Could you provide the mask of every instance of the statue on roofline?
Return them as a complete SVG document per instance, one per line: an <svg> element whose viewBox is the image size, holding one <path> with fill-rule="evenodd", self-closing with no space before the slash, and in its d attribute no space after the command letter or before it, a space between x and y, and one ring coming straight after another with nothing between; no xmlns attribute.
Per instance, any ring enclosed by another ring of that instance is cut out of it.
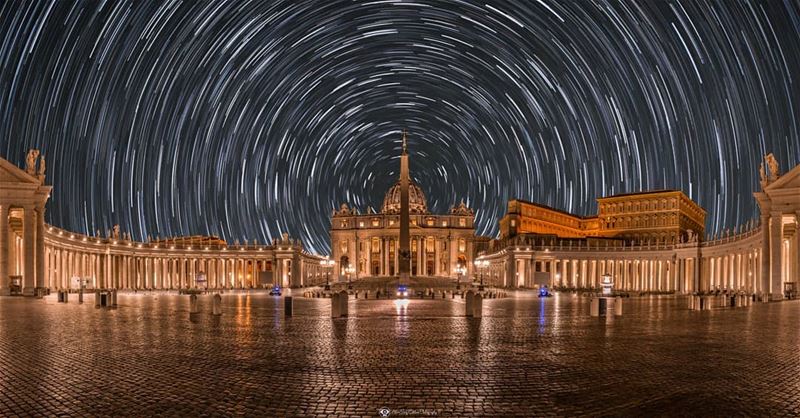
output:
<svg viewBox="0 0 800 418"><path fill-rule="evenodd" d="M769 170L769 180L774 181L778 179L779 175L779 167L778 163L772 152L765 157Z"/></svg>

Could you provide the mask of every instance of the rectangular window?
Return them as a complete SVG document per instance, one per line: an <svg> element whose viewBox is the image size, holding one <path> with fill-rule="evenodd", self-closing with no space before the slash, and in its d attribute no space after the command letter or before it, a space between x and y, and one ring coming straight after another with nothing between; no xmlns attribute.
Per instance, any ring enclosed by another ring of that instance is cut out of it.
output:
<svg viewBox="0 0 800 418"><path fill-rule="evenodd" d="M464 218L459 218L459 226L461 227L465 227L466 225L466 219Z"/></svg>

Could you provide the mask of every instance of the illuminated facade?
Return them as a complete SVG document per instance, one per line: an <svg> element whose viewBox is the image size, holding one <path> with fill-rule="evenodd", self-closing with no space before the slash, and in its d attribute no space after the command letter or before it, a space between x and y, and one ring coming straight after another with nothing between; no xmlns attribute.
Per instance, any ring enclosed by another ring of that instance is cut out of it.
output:
<svg viewBox="0 0 800 418"><path fill-rule="evenodd" d="M592 217L581 217L533 203L512 199L507 215L500 221L500 238L489 243L488 248L477 256L477 277L497 286L516 287L556 286L570 288L596 288L603 275L612 275L617 289L638 292L671 292L684 293L724 289L758 294L764 299L781 299L785 287L800 281L800 165L781 176L774 158L770 154L766 159L770 171L761 170L761 191L755 193L761 212L760 223L754 221L713 237L702 239L705 211L679 191L658 191L599 198L599 214Z"/></svg>
<svg viewBox="0 0 800 418"><path fill-rule="evenodd" d="M79 287L82 280L88 288L155 289L219 288L229 289L260 287L265 283L299 286L324 283L326 270L320 263L324 258L304 252L301 242L285 236L269 244L247 243L230 245L216 237L184 237L138 242L132 240L116 227L105 235L86 236L45 225L44 209L52 187L44 184L44 161L37 162L38 153L32 151L25 171L0 157L0 294L7 295L15 291L31 296L37 288L62 289Z"/></svg>
<svg viewBox="0 0 800 418"><path fill-rule="evenodd" d="M397 276L399 262L400 182L398 181L385 195L380 213L368 209L365 215L343 203L338 210L333 211L331 222L331 238L333 259L337 264L337 280L355 279L372 276ZM409 182L411 276L435 276L457 278L460 268L464 269L463 274L468 275L472 272L475 237L474 232L474 211L462 203L451 208L448 214L441 215L433 214L428 211L425 195L419 185Z"/></svg>
<svg viewBox="0 0 800 418"><path fill-rule="evenodd" d="M669 190L617 195L598 199L598 215L589 217L576 215L538 204L515 199L509 202L507 214L500 220L500 238L504 239L521 234L535 234L554 235L560 238L584 238L593 237L645 241L671 241L676 242L694 235L703 235L706 211L680 191Z"/></svg>

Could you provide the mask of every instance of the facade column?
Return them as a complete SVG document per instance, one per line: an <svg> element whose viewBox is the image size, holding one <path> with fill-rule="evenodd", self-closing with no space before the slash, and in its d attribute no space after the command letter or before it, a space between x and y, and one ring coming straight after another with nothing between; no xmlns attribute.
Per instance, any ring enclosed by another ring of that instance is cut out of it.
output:
<svg viewBox="0 0 800 418"><path fill-rule="evenodd" d="M3 202L0 206L0 295L9 295L10 293L8 268L9 254L9 205Z"/></svg>
<svg viewBox="0 0 800 418"><path fill-rule="evenodd" d="M381 262L382 276L389 276L389 239L386 237L381 237ZM341 271L342 266L338 269Z"/></svg>
<svg viewBox="0 0 800 418"><path fill-rule="evenodd" d="M28 295L33 295L35 284L35 248L34 243L35 231L35 215L33 206L25 206L23 216L23 270L24 274L23 283L23 294Z"/></svg>
<svg viewBox="0 0 800 418"><path fill-rule="evenodd" d="M771 212L770 238L771 244L771 300L781 300L783 296L782 258L783 253L782 249L783 241L783 236L782 214L779 212Z"/></svg>
<svg viewBox="0 0 800 418"><path fill-rule="evenodd" d="M761 285L760 283L761 292L767 295L770 293L770 269L769 264L770 258L770 218L768 214L761 213L761 226L762 242L760 258L760 273Z"/></svg>
<svg viewBox="0 0 800 418"><path fill-rule="evenodd" d="M794 274L794 279L795 283L800 282L800 210L796 210L795 227L795 233L794 256L794 261L795 265Z"/></svg>

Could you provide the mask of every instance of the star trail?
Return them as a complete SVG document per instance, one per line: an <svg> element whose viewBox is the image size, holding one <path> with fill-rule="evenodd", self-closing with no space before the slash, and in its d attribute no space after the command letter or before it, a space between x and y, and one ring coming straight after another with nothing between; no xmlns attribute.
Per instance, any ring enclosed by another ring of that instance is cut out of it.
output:
<svg viewBox="0 0 800 418"><path fill-rule="evenodd" d="M774 152L784 171L800 162L797 112L800 93L800 7L797 2L583 1L313 1L141 2L137 1L81 2L7 1L0 6L2 74L0 80L0 154L21 166L28 148L38 148L48 161L47 182L55 186L47 210L48 223L88 235L117 225L137 239L198 234L216 235L227 240L268 242L285 232L302 240L311 252L328 252L331 209L345 202L362 210L379 209L384 194L398 177L401 131L408 130L411 174L425 191L431 211L444 212L462 199L476 211L476 234L494 235L509 198L518 197L583 215L596 213L596 197L652 189L680 189L708 210L707 229L715 233L757 217L758 168L764 153Z"/></svg>

